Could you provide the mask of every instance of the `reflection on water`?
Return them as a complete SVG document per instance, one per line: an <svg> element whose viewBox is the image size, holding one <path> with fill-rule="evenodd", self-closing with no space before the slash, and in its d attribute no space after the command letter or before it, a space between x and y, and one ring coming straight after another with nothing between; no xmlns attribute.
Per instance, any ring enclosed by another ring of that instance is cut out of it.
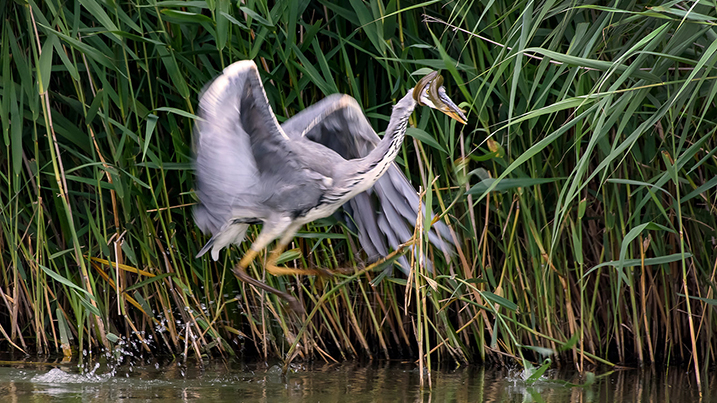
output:
<svg viewBox="0 0 717 403"><path fill-rule="evenodd" d="M201 368L195 365L183 366L176 363L122 366L114 369L98 366L81 374L77 367L31 363L0 366L0 399L4 402L19 402L80 401L87 402L122 401L143 402L209 401L213 403L242 401L275 402L486 402L716 402L710 387L715 381L715 373L703 377L705 392L701 400L694 383L694 376L681 369L615 371L598 377L594 384L582 387L568 385L584 383L576 372L554 371L538 382L528 385L517 371L475 367L436 370L432 373L433 390L420 390L417 366L390 362L365 364L358 363L297 365L284 377L279 365L228 363L213 361Z"/></svg>

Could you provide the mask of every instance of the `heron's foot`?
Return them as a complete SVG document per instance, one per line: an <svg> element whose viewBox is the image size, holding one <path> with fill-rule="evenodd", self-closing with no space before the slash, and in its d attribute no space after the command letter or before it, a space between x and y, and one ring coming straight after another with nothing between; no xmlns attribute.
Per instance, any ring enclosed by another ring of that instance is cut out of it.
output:
<svg viewBox="0 0 717 403"><path fill-rule="evenodd" d="M334 271L332 270L320 268L315 270L318 272L318 276L319 276L326 279L326 278L330 278L333 277L334 273Z"/></svg>
<svg viewBox="0 0 717 403"><path fill-rule="evenodd" d="M331 276L332 276L336 274L345 275L350 275L355 274L358 270L357 268L353 267L343 267L339 268L335 268L330 270L326 270L327 274Z"/></svg>
<svg viewBox="0 0 717 403"><path fill-rule="evenodd" d="M325 269L294 269L285 267L281 267L274 265L266 265L265 270L271 274L276 276L287 275L317 275L323 277L331 277L332 273Z"/></svg>
<svg viewBox="0 0 717 403"><path fill-rule="evenodd" d="M248 275L245 268L239 263L232 270L236 277L240 280L274 294L286 301L290 310L294 311L299 316L303 315L306 312L303 306L294 296L276 289Z"/></svg>

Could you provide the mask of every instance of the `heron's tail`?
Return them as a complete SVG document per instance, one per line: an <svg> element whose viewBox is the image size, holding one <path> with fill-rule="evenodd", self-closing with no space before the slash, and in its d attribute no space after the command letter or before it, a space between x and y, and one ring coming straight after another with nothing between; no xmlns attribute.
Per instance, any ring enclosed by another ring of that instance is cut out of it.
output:
<svg viewBox="0 0 717 403"><path fill-rule="evenodd" d="M231 244L239 245L243 241L249 224L230 223L212 237L197 254L195 258L199 258L211 249L212 260L217 261L219 257L219 253L222 249Z"/></svg>
<svg viewBox="0 0 717 403"><path fill-rule="evenodd" d="M214 237L209 240L197 254L194 258L198 258L204 255L214 244L215 238L214 240Z"/></svg>
<svg viewBox="0 0 717 403"><path fill-rule="evenodd" d="M388 254L389 249L394 249L411 238L418 213L419 197L415 190L398 168L392 164L385 174L367 191L358 195L347 203L344 208L356 224L352 229L357 230L360 243L370 260L375 260ZM440 221L433 224L428 234L430 242L449 257L456 253L450 230L446 224ZM407 274L410 269L407 258L403 256L396 261L403 272ZM424 259L427 269L432 272L432 265L429 259ZM426 206L422 206L421 214L426 214ZM416 253L416 259L426 258Z"/></svg>

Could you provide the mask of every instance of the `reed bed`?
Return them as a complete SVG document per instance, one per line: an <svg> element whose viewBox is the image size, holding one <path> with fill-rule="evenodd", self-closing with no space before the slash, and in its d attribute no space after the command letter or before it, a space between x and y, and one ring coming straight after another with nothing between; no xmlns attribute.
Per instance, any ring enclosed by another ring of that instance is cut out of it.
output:
<svg viewBox="0 0 717 403"><path fill-rule="evenodd" d="M115 351L201 357L234 355L334 361L356 357L416 359L429 367L444 360L528 365L550 356L553 363L586 369L601 363L684 363L698 374L714 363L717 180L715 95L717 91L715 8L698 3L575 2L369 1L161 1L133 2L30 0L0 4L2 27L0 51L1 117L4 153L0 155L0 347L18 352L85 357L82 352ZM275 297L237 282L230 270L248 245L222 252L219 262L193 258L207 239L193 224L192 126L199 92L224 67L239 59L254 59L261 68L269 99L280 121L333 92L347 93L358 100L377 131L384 130L392 104L416 82L415 70L442 69L448 91L470 114L466 127L424 108L413 114L411 130L397 163L456 235L457 254L446 258L423 237L430 223L418 216L415 236L402 252L418 247L433 263L434 271L415 258L409 277L391 269L391 261L371 268L351 231L332 217L312 224L302 231L281 259L289 266L346 269L329 278L264 276L259 259L248 271L274 287L294 293L307 307L308 316L296 317Z"/></svg>

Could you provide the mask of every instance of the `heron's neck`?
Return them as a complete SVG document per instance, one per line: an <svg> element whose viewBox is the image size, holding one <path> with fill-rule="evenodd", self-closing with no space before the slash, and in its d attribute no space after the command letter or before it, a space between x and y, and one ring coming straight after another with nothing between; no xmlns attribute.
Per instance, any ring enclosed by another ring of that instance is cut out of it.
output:
<svg viewBox="0 0 717 403"><path fill-rule="evenodd" d="M412 95L414 89L410 89L406 95L394 106L389 123L383 138L374 149L365 157L357 161L358 168L358 172L355 178L359 182L356 186L356 191L351 193L359 193L368 189L380 178L394 160L399 152L406 133L409 118L414 109L417 104Z"/></svg>

